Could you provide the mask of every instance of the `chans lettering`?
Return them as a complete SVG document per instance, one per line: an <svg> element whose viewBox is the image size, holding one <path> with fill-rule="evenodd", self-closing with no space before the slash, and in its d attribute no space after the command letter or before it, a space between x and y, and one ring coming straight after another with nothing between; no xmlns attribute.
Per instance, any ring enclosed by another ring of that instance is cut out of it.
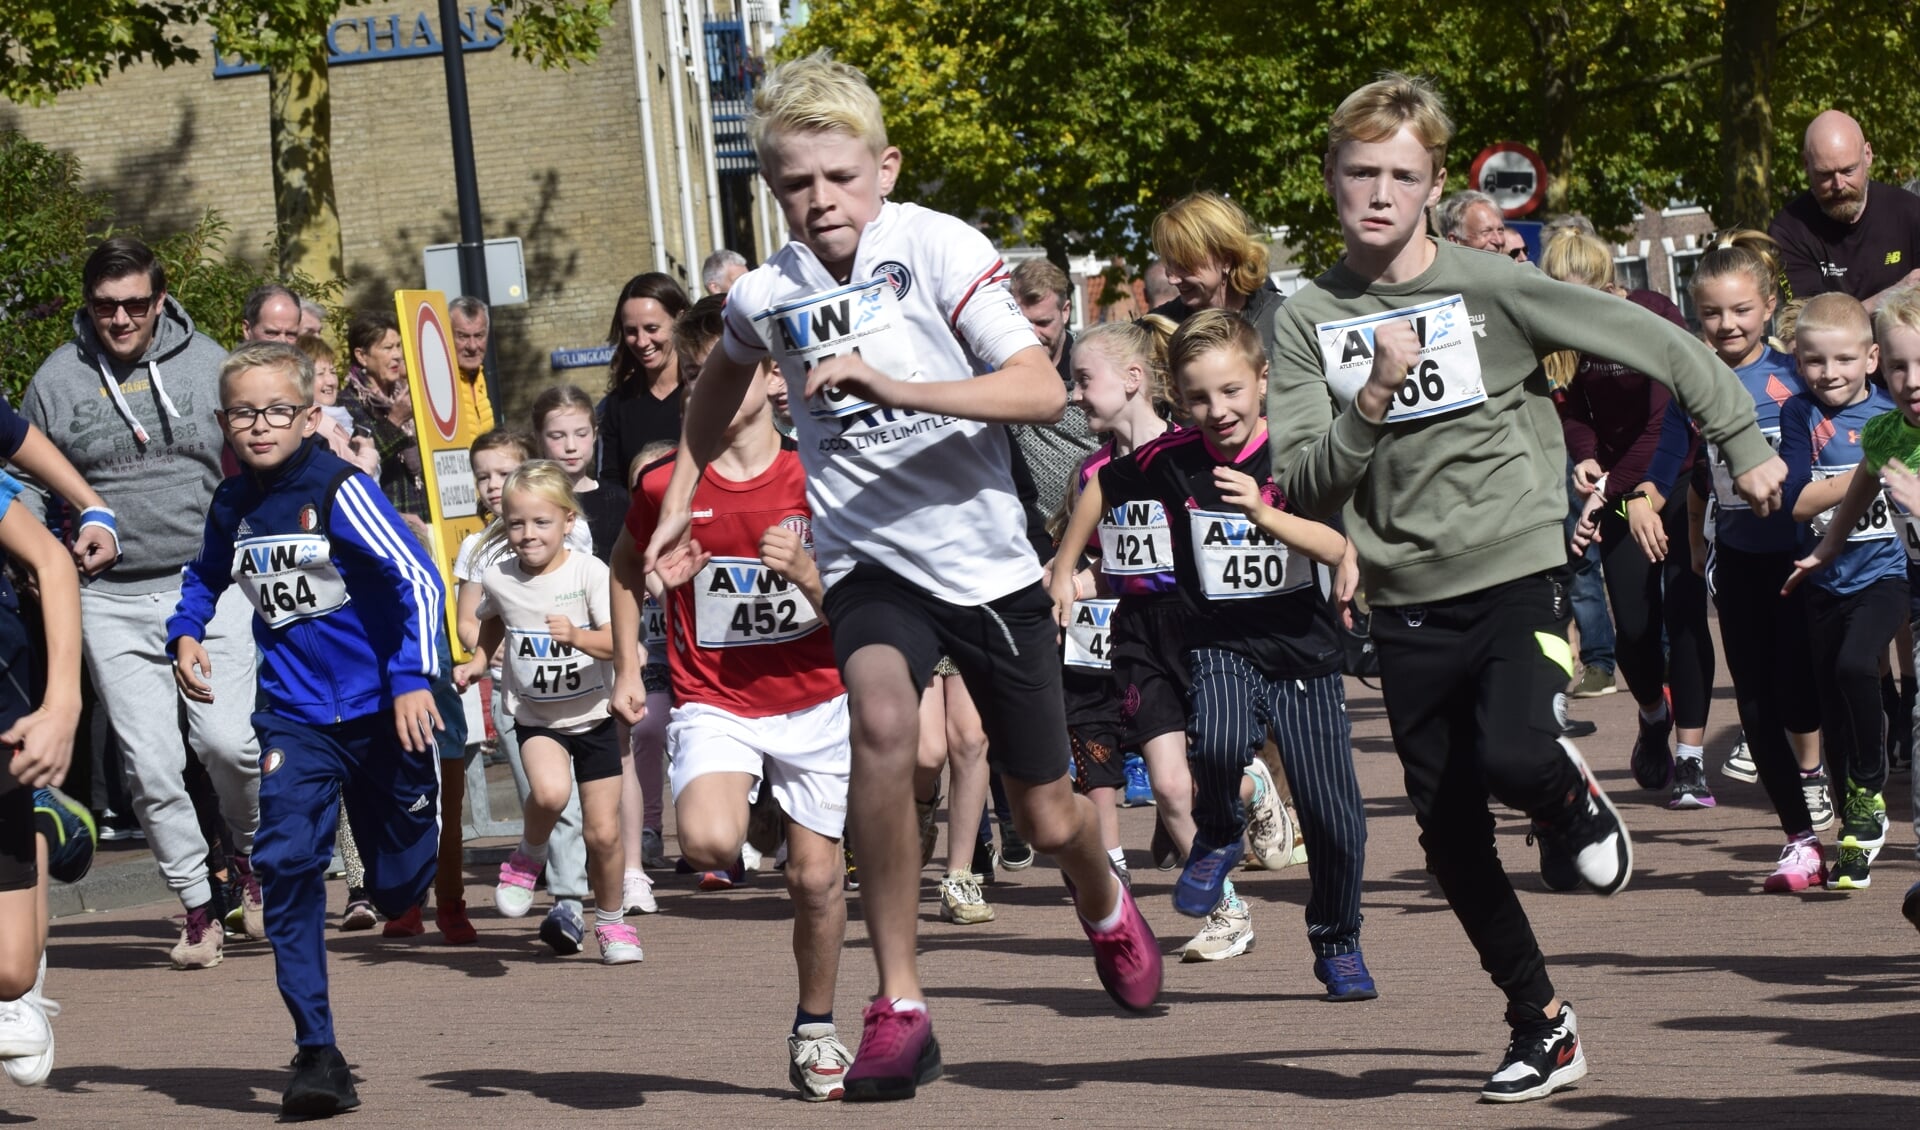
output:
<svg viewBox="0 0 1920 1130"><path fill-rule="evenodd" d="M422 56L435 56L441 53L437 19L423 10L410 21L403 15L347 17L335 20L326 31L330 67ZM504 42L506 11L494 5L483 9L476 5L464 8L460 27L463 51L490 51ZM262 73L264 68L237 58L223 55L216 40L214 47L214 79Z"/></svg>

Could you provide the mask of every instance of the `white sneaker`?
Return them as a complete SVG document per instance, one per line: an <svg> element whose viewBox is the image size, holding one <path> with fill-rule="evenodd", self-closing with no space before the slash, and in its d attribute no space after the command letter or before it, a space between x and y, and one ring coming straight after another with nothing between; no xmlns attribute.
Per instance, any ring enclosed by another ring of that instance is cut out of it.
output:
<svg viewBox="0 0 1920 1130"><path fill-rule="evenodd" d="M1217 961L1239 956L1252 948L1255 938L1247 904L1236 895L1222 900L1208 916L1201 931L1188 942L1182 954L1182 962Z"/></svg>
<svg viewBox="0 0 1920 1130"><path fill-rule="evenodd" d="M1270 770L1258 756L1244 771L1256 780L1260 800L1249 807L1247 829L1250 860L1267 870L1277 871L1290 865L1294 838L1293 825Z"/></svg>
<svg viewBox="0 0 1920 1130"><path fill-rule="evenodd" d="M764 857L762 853L750 843L743 843L740 854L743 870L747 872L755 872L759 871Z"/></svg>
<svg viewBox="0 0 1920 1130"><path fill-rule="evenodd" d="M995 910L984 900L979 878L970 871L949 872L940 883L941 906L940 913L942 920L960 924L976 924L991 921L995 918Z"/></svg>
<svg viewBox="0 0 1920 1130"><path fill-rule="evenodd" d="M830 1024L801 1025L798 1034L789 1036L790 1069L789 1077L806 1101L827 1101L842 1098L844 1091L844 1077L854 1057L838 1038L834 1026Z"/></svg>
<svg viewBox="0 0 1920 1130"><path fill-rule="evenodd" d="M643 961L643 951L636 932L632 927L623 922L611 925L596 925L595 933L601 952L602 963L609 966L639 963Z"/></svg>
<svg viewBox="0 0 1920 1130"><path fill-rule="evenodd" d="M650 877L641 871L627 871L624 876L623 887L623 913L635 913L652 914L659 910Z"/></svg>
<svg viewBox="0 0 1920 1130"><path fill-rule="evenodd" d="M0 1066L14 1083L23 1086L37 1086L47 1079L53 1063L55 1044L49 1018L60 1014L59 1004L42 996L45 974L45 959L43 953L36 983L30 992L16 1001L0 1002Z"/></svg>

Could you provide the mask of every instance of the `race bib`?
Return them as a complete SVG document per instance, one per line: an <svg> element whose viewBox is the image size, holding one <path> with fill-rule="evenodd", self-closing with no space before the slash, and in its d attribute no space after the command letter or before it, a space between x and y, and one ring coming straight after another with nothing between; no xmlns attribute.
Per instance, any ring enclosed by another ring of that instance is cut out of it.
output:
<svg viewBox="0 0 1920 1130"><path fill-rule="evenodd" d="M1103 670L1110 669L1111 617L1118 602L1114 599L1091 599L1074 602L1065 636L1065 664L1074 667Z"/></svg>
<svg viewBox="0 0 1920 1130"><path fill-rule="evenodd" d="M1170 529L1163 504L1155 499L1123 503L1106 511L1098 530L1102 555L1101 570L1109 576L1149 575L1164 572L1172 567L1173 553Z"/></svg>
<svg viewBox="0 0 1920 1130"><path fill-rule="evenodd" d="M1876 494L1866 511L1855 524L1845 540L1850 544L1884 540L1900 536L1896 529L1887 494L1883 490ZM1838 508L1838 504L1812 519L1810 526L1815 537L1824 537ZM1853 467L1817 467L1812 468L1813 480L1820 481L1840 476L1854 469Z"/></svg>
<svg viewBox="0 0 1920 1130"><path fill-rule="evenodd" d="M1311 583L1310 561L1290 554L1285 545L1239 513L1188 510L1194 559L1205 596L1211 599L1248 599L1287 592Z"/></svg>
<svg viewBox="0 0 1920 1130"><path fill-rule="evenodd" d="M349 603L350 597L343 580L332 562L329 539L317 533L288 536L251 538L236 543L231 573L265 623L272 628L329 613Z"/></svg>
<svg viewBox="0 0 1920 1130"><path fill-rule="evenodd" d="M1889 497L1888 502L1897 523L1909 562L1920 564L1920 520Z"/></svg>
<svg viewBox="0 0 1920 1130"><path fill-rule="evenodd" d="M643 601L643 627L642 636L649 662L665 662L667 649L665 613L661 605L649 594Z"/></svg>
<svg viewBox="0 0 1920 1130"><path fill-rule="evenodd" d="M555 702L605 693L604 670L601 662L569 645L557 642L547 631L526 631L509 627L507 631L508 658L514 688L519 697L545 702Z"/></svg>
<svg viewBox="0 0 1920 1130"><path fill-rule="evenodd" d="M756 558L715 556L694 579L696 644L704 649L781 643L808 635L821 625L816 611L799 588Z"/></svg>
<svg viewBox="0 0 1920 1130"><path fill-rule="evenodd" d="M1416 306L1316 325L1327 380L1343 403L1350 403L1370 378L1374 359L1374 335L1379 326L1393 321L1411 321L1422 344L1419 359L1390 403L1386 418L1389 423L1419 419L1471 407L1487 400L1476 346L1463 296L1457 295Z"/></svg>
<svg viewBox="0 0 1920 1130"><path fill-rule="evenodd" d="M908 380L916 378L913 353L902 313L890 281L883 276L781 304L755 316L763 339L779 362L793 399L798 400L813 365L826 358L851 352L860 354L871 367L895 379ZM824 389L806 402L807 412L817 420L833 420L875 410L875 405L847 391Z"/></svg>
<svg viewBox="0 0 1920 1130"><path fill-rule="evenodd" d="M1734 474L1717 444L1709 442L1706 447L1714 497L1719 509L1731 511L1747 511L1751 509L1748 503L1738 495L1734 488ZM1776 455L1780 445L1780 429L1775 426L1760 429Z"/></svg>

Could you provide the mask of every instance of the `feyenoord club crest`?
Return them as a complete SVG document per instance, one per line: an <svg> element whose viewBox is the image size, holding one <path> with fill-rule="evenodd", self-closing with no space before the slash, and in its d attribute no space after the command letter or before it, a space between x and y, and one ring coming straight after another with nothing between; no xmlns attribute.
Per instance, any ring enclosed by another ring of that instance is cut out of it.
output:
<svg viewBox="0 0 1920 1130"><path fill-rule="evenodd" d="M298 521L300 528L303 532L312 532L317 528L318 522L316 509L312 504L302 506L298 516Z"/></svg>

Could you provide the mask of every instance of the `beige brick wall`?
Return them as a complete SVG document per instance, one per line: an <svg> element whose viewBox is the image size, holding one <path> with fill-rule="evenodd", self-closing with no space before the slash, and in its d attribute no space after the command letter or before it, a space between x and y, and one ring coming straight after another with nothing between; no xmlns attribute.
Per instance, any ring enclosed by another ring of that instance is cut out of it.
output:
<svg viewBox="0 0 1920 1130"><path fill-rule="evenodd" d="M542 387L567 378L595 392L605 384L601 370L552 371L550 350L603 343L618 288L633 274L654 269L628 4L616 2L598 59L566 71L543 71L499 48L465 54L477 172L487 237L520 236L528 266L529 302L497 312L504 410L516 419ZM265 75L214 79L211 51L197 67L138 67L42 109L0 104L0 124L79 157L92 187L109 191L122 223L155 233L178 229L211 206L232 226L231 248L264 259L274 226ZM393 288L422 286L421 249L458 240L458 221L441 58L429 55L332 68L334 174L351 303L384 303ZM706 130L688 69L670 60L661 0L641 0L660 184L663 239L670 269L694 292L699 262L685 263L669 84L683 81L698 254L711 252L704 159ZM438 27L434 0L393 0L344 11L345 18L384 20L398 12L404 30L421 11ZM704 61L704 40L686 42L696 62Z"/></svg>

